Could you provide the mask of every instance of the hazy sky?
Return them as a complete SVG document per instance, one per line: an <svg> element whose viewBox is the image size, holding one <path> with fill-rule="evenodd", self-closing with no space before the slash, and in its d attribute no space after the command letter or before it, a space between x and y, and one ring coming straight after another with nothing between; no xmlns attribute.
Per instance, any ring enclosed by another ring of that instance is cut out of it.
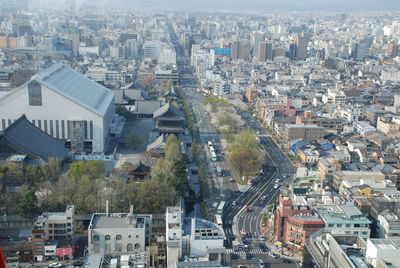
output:
<svg viewBox="0 0 400 268"><path fill-rule="evenodd" d="M199 10L217 11L226 10L238 11L243 10L257 10L263 12L273 10L281 10L322 11L376 11L387 10L391 11L395 10L400 11L400 0L75 0L77 8L84 2L95 3L102 6L106 5L117 6L125 5L140 8L155 8L178 9L186 9L194 11ZM60 4L64 4L66 0L29 0L33 3L37 3L38 1L55 3L59 1Z"/></svg>

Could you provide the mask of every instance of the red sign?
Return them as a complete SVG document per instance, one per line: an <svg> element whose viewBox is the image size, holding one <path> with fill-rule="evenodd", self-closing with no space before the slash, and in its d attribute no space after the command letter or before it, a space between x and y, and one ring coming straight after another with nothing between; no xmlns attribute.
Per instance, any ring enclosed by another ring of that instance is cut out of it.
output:
<svg viewBox="0 0 400 268"><path fill-rule="evenodd" d="M73 256L74 250L72 247L67 247L69 248L57 248L56 251L56 256L60 257L69 256Z"/></svg>

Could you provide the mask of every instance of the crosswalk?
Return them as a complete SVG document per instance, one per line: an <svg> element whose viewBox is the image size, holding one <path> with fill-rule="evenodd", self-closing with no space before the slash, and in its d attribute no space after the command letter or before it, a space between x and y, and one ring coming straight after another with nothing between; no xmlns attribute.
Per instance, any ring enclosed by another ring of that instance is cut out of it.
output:
<svg viewBox="0 0 400 268"><path fill-rule="evenodd" d="M246 252L248 253L255 254L267 254L267 252L263 252L260 248L252 248L254 249L250 249ZM244 254L246 253L243 249L241 250L227 249L227 253L230 254L228 253Z"/></svg>

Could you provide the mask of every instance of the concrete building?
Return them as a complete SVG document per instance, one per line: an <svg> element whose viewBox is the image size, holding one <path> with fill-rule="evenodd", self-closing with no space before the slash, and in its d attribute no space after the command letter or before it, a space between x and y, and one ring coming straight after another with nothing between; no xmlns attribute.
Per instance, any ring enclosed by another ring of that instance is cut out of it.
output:
<svg viewBox="0 0 400 268"><path fill-rule="evenodd" d="M400 252L400 239L367 239L367 245L366 249L365 258L369 260L370 264L374 267L400 267L400 260L399 256Z"/></svg>
<svg viewBox="0 0 400 268"><path fill-rule="evenodd" d="M233 41L231 44L231 59L234 60L242 59L247 61L250 60L250 42L247 40L242 40L238 41Z"/></svg>
<svg viewBox="0 0 400 268"><path fill-rule="evenodd" d="M74 225L75 207L72 205L68 205L65 212L45 212L40 216L38 218L32 230L33 252L35 261L42 261L46 259L45 249L46 241L51 240L56 240L65 241L74 238Z"/></svg>
<svg viewBox="0 0 400 268"><path fill-rule="evenodd" d="M182 209L179 207L168 207L166 211L166 234L167 256L167 267L188 267L184 265L187 261L199 265L202 263L198 259L206 260L205 263L210 261L215 263L212 267L218 267L226 261L226 250L223 245L225 238L223 228L209 221L198 218L184 218Z"/></svg>
<svg viewBox="0 0 400 268"><path fill-rule="evenodd" d="M88 233L88 248L90 254L131 254L136 253L144 256L148 250L148 247L151 234L152 216L150 215L145 215L133 214L133 208L132 206L129 213L111 213L107 211L106 213L94 213L90 222Z"/></svg>
<svg viewBox="0 0 400 268"><path fill-rule="evenodd" d="M366 239L370 237L370 226L371 222L366 215L361 212L353 203L347 203L344 205L323 205L316 207L316 211L321 218L325 223L324 231L333 234L337 234L356 235Z"/></svg>
<svg viewBox="0 0 400 268"><path fill-rule="evenodd" d="M386 68L382 70L381 79L385 81L389 81L398 82L400 81L400 68L392 66L387 68Z"/></svg>
<svg viewBox="0 0 400 268"><path fill-rule="evenodd" d="M378 214L377 224L378 228L378 233L380 238L391 239L400 239L400 220L398 215L388 210L385 210Z"/></svg>
<svg viewBox="0 0 400 268"><path fill-rule="evenodd" d="M113 121L114 113L115 109L114 104L114 93L97 83L68 67L62 63L57 63L39 73L34 76L26 83L0 98L0 130L4 130L25 113L27 119L33 124L51 136L62 139L66 139L72 151L81 152L86 151L103 152L109 137L110 131L110 126Z"/></svg>
<svg viewBox="0 0 400 268"><path fill-rule="evenodd" d="M295 35L294 39L295 45L295 59L298 60L304 60L306 59L308 55L307 48L309 40L308 35L303 32L304 33L299 33Z"/></svg>
<svg viewBox="0 0 400 268"><path fill-rule="evenodd" d="M330 267L351 268L369 267L368 262L365 258L366 246L366 242L360 237L356 235L339 235L322 232L318 232L311 236L306 246L303 258L303 267L309 268L313 267L322 268Z"/></svg>
<svg viewBox="0 0 400 268"><path fill-rule="evenodd" d="M162 48L162 44L160 42L156 42L146 41L143 46L143 48L144 58L157 59L159 58Z"/></svg>
<svg viewBox="0 0 400 268"><path fill-rule="evenodd" d="M321 127L315 125L293 124L286 124L283 130L282 137L285 142L289 142L295 140L302 139L307 141L314 142L322 138L325 134L325 129Z"/></svg>
<svg viewBox="0 0 400 268"><path fill-rule="evenodd" d="M258 46L257 61L260 62L264 62L268 60L272 60L273 59L272 50L273 48L272 43L268 42L261 42L257 44L259 45Z"/></svg>
<svg viewBox="0 0 400 268"><path fill-rule="evenodd" d="M378 117L377 124L377 130L381 132L386 135L390 133L394 133L399 131L400 129L400 124L398 124L394 123L391 119L384 117Z"/></svg>

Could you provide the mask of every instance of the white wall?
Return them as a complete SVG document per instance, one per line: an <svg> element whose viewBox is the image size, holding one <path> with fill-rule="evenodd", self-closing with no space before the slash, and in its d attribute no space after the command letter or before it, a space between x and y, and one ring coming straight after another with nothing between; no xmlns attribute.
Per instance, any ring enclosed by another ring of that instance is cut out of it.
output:
<svg viewBox="0 0 400 268"><path fill-rule="evenodd" d="M49 120L53 120L53 136L56 137L56 131L55 120L59 120L59 138L62 138L61 120L65 120L65 135L67 135L67 120L86 120L88 124L88 137L87 141L93 141L93 152L102 152L104 148L105 137L107 136L109 126L104 124L112 121L113 105L109 107L103 122L103 118L89 110L59 94L54 91L42 86L42 106L29 106L29 101L28 97L27 84L24 87L9 95L0 100L0 130L3 130L1 119L6 119L6 127L8 127L8 120L11 119L13 121L17 119L24 113L29 121L35 120L35 125L38 126L38 120L42 120L42 130L45 130L44 125L44 120L47 120L47 132L50 136L50 124ZM93 121L93 140L90 139L90 133L89 129L90 125L90 121Z"/></svg>

